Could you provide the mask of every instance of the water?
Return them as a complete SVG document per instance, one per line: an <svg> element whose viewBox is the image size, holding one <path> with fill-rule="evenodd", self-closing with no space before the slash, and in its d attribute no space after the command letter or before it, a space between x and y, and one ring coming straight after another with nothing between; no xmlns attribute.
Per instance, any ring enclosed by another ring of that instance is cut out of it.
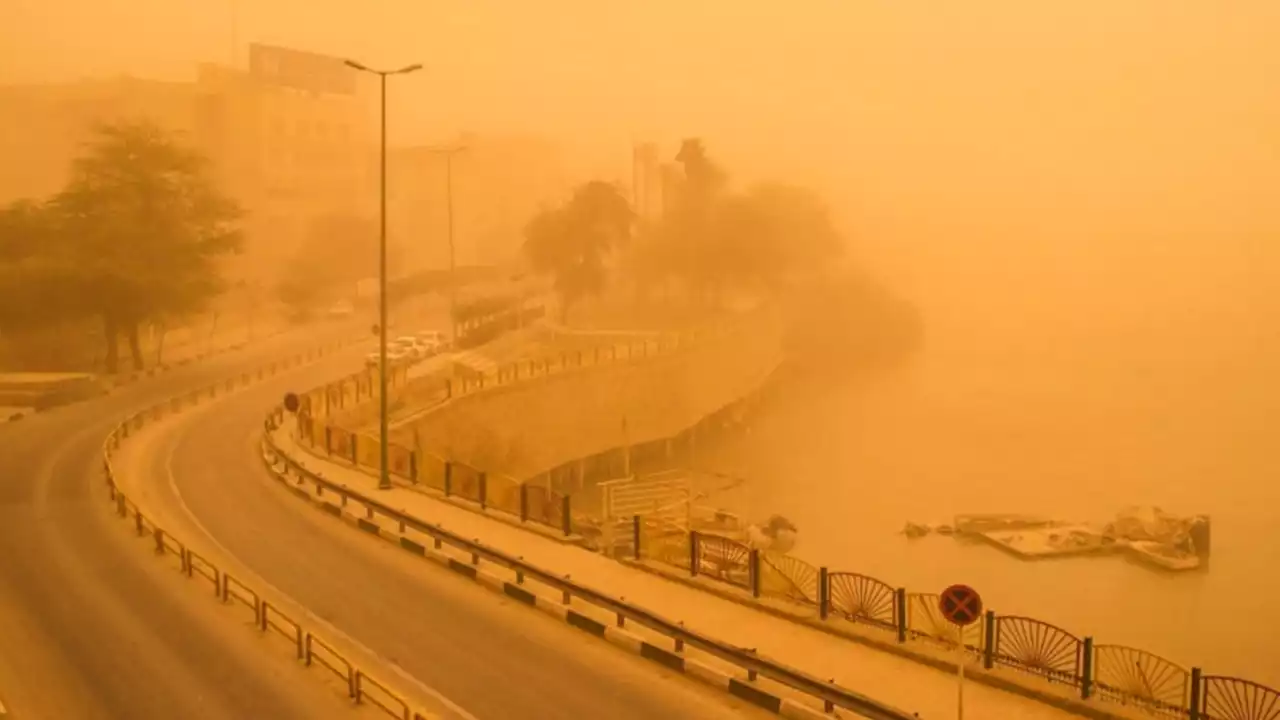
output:
<svg viewBox="0 0 1280 720"><path fill-rule="evenodd" d="M754 518L776 512L793 520L801 532L795 555L814 564L867 574L914 591L936 592L954 582L971 584L997 612L1032 616L1102 643L1135 646L1209 673L1240 676L1280 689L1280 574L1272 564L1280 555L1280 389L1280 322L1254 297L1231 293L1183 293L1176 304L1107 303L1095 298L1077 302L1020 300L1012 305L952 295L927 305L928 346L911 364L887 376L839 387L795 388L742 439L726 449L722 461L752 481L723 503ZM957 513L1019 512L1085 521L1110 519L1119 508L1133 504L1156 505L1175 513L1206 513L1212 517L1213 560L1207 573L1161 574L1113 557L1027 563L991 549L936 536L910 542L898 533L906 521L947 522Z"/></svg>

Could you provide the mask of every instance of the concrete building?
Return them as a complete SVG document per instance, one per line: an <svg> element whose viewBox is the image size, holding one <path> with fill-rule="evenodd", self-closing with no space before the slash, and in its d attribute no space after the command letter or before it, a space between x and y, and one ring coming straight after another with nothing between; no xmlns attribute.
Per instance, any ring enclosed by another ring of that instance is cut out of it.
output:
<svg viewBox="0 0 1280 720"><path fill-rule="evenodd" d="M467 134L452 142L437 145L391 148L388 158L388 222L390 239L401 251L405 262L420 270L448 267L448 169L442 148L466 148L452 155L452 185L456 258L458 265L490 265L507 263L519 253L525 225L542 206L560 202L569 190L570 183L559 150L549 142L524 136L483 136Z"/></svg>
<svg viewBox="0 0 1280 720"><path fill-rule="evenodd" d="M248 71L210 65L202 65L198 73L200 137L210 156L216 158L222 183L249 211L244 223L251 241L243 263L256 274L271 275L283 270L318 220L330 216L365 217L377 214L376 104L366 81L336 58L266 45L251 45Z"/></svg>
<svg viewBox="0 0 1280 720"><path fill-rule="evenodd" d="M266 45L251 45L247 70L215 65L200 65L192 82L163 82L126 77L56 84L0 87L0 204L19 198L46 197L62 189L72 164L95 125L105 122L146 119L177 134L211 158L216 182L245 208L246 252L234 261L240 270L270 283L287 264L316 220L327 215L377 216L376 103L368 84L336 58Z"/></svg>

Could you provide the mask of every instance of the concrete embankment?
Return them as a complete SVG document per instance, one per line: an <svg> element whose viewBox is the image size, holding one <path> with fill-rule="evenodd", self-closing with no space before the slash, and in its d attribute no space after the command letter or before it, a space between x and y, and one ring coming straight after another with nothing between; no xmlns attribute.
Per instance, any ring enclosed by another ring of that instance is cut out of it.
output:
<svg viewBox="0 0 1280 720"><path fill-rule="evenodd" d="M396 431L392 441L517 477L539 473L570 459L585 456L630 442L634 444L674 435L709 414L754 391L780 359L780 320L772 312L757 312L717 331L709 332L672 353L628 363L610 364L519 383L456 400Z"/></svg>

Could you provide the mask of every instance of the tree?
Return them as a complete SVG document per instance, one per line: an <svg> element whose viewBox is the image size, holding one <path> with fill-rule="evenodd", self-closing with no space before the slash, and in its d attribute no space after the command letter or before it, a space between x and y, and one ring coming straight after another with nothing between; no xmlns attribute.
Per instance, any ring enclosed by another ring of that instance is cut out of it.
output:
<svg viewBox="0 0 1280 720"><path fill-rule="evenodd" d="M634 214L628 202L615 185L594 180L578 188L568 202L561 207L544 211L535 216L526 227L523 249L534 271L539 274L552 276L560 302L562 321L567 318L571 307L585 297L599 294L605 286L607 272L606 260L613 250L625 247L631 237Z"/></svg>
<svg viewBox="0 0 1280 720"><path fill-rule="evenodd" d="M206 159L151 123L139 122L99 126L87 146L85 154L75 161L69 185L50 202L54 232L62 237L59 242L75 259L73 285L92 304L104 327L107 372L118 370L118 338L122 332L127 338L136 368L143 367L138 329L144 321L195 312L224 288L215 259L239 249L242 239L237 223L241 210L210 183Z"/></svg>
<svg viewBox="0 0 1280 720"><path fill-rule="evenodd" d="M675 159L683 171L661 220L646 234L634 262L642 282L653 283L681 280L689 294L708 305L715 305L726 291L733 289L777 294L783 286L815 271L840 254L842 242L821 199L810 190L780 183L763 183L740 193L730 190L725 172L710 158L700 138L685 139Z"/></svg>
<svg viewBox="0 0 1280 720"><path fill-rule="evenodd" d="M277 288L278 297L300 315L305 315L322 302L351 296L354 287L359 280L378 276L379 231L376 220L353 214L335 212L319 216L313 220L293 262L289 264ZM388 246L388 266L393 267L399 263L400 250L394 243Z"/></svg>

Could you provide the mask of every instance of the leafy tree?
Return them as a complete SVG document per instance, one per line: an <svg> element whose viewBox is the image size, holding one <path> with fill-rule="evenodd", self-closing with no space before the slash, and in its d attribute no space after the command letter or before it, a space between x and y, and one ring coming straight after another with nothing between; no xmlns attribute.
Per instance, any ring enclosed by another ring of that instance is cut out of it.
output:
<svg viewBox="0 0 1280 720"><path fill-rule="evenodd" d="M340 213L329 213L313 220L293 262L288 267L277 288L278 297L302 316L324 302L351 295L357 281L378 276L379 229L376 221L362 216ZM393 267L399 263L400 250L394 243L388 246L388 266Z"/></svg>
<svg viewBox="0 0 1280 720"><path fill-rule="evenodd" d="M75 161L68 186L50 202L55 233L62 238L59 242L74 259L71 288L90 301L104 328L107 372L118 370L118 337L126 335L136 368L143 367L138 329L144 321L198 311L224 287L215 261L219 256L239 250L242 239L237 223L241 213L235 203L220 193L209 180L207 160L153 124L138 122L100 126L86 147L86 153Z"/></svg>
<svg viewBox="0 0 1280 720"><path fill-rule="evenodd" d="M554 287L559 296L562 320L566 319L571 308L583 298L599 294L605 286L607 273L606 261L612 251L626 246L630 239L634 215L628 202L615 185L594 180L578 188L569 201L559 208L543 211L533 218L525 229L524 252L536 274L553 276Z"/></svg>
<svg viewBox="0 0 1280 720"><path fill-rule="evenodd" d="M808 189L768 182L738 193L730 190L725 172L709 157L701 139L685 139L675 159L684 172L660 221L647 233L633 264L642 280L652 284L680 280L691 295L713 306L728 289L777 293L787 284L815 271L840 254L841 242L822 200Z"/></svg>

